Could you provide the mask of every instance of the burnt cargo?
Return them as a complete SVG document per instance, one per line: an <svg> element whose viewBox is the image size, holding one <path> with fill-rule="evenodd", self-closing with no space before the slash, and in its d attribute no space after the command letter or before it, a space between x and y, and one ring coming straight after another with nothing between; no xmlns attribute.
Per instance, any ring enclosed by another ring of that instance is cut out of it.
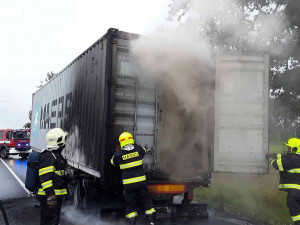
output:
<svg viewBox="0 0 300 225"><path fill-rule="evenodd" d="M199 84L213 91L203 99L203 104L209 102L208 106L203 109L200 114L187 114L182 111L171 93L151 77L135 73L130 52L130 42L140 36L110 28L108 32L54 77L50 82L33 94L32 116L33 120L32 125L31 145L34 150L39 151L45 147L45 136L48 130L55 127L61 127L69 133L68 144L64 153L69 163L73 168L100 179L103 186L110 186L120 182L119 175L120 171L110 165L110 159L113 154L118 143L118 137L122 132L127 131L132 133L136 142L148 149L144 162L144 167L147 173L147 181L152 184L167 183L191 184L190 188L184 187L176 192L181 193L192 189L197 186L207 186L213 170L219 171L236 172L263 173L267 172L268 168L263 154L268 151L267 121L268 93L268 57L263 55L244 55L222 56L216 58L215 68L211 68L208 72L211 79L203 85L199 80ZM254 91L249 90L243 86L248 82L253 82ZM237 108L240 113L238 117L231 113L231 108ZM198 125L203 128L200 134L193 132ZM180 152L172 150L172 143L181 148ZM176 129L171 125L176 123L177 130L176 136L169 134ZM174 115L183 119L179 121L171 120ZM188 144L188 139L193 139L193 144ZM191 123L191 117L198 123ZM230 122L236 126L230 127ZM242 164L244 169L240 169Z"/></svg>

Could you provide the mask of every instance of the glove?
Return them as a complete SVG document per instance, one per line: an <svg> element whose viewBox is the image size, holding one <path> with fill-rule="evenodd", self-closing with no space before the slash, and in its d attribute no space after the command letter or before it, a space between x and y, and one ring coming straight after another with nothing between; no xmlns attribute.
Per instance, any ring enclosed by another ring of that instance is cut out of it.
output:
<svg viewBox="0 0 300 225"><path fill-rule="evenodd" d="M55 208L57 205L57 199L55 195L53 195L47 198L47 206L50 208Z"/></svg>
<svg viewBox="0 0 300 225"><path fill-rule="evenodd" d="M271 158L276 159L277 155L276 153L267 152L266 155L267 160L268 159Z"/></svg>

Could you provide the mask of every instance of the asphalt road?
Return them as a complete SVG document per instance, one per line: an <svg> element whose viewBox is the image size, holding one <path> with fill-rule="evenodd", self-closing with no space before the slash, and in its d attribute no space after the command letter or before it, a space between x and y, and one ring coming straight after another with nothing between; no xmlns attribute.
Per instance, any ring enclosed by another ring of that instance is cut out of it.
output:
<svg viewBox="0 0 300 225"><path fill-rule="evenodd" d="M24 186L26 171L26 165L27 161L15 156L0 161L0 199L3 203L10 223L12 225L35 225L39 224L39 209L34 206L38 205L38 201L28 195L23 186ZM70 205L65 205L62 210L62 214L61 225L119 225L126 224L122 221L111 223L99 222L99 209L95 208L80 209L74 209L74 207ZM171 219L157 221L157 225L181 225L185 224L192 225L229 225L238 224L240 225L253 224L240 219L234 218L234 216L221 212L216 211L213 209L209 209L209 219L201 219L193 220L183 219L169 220ZM4 224L4 221L0 215L0 225ZM142 219L136 224L143 224Z"/></svg>
<svg viewBox="0 0 300 225"><path fill-rule="evenodd" d="M4 201L6 200L18 198L26 197L29 195L28 194L22 186L20 182L18 181L7 167L11 168L11 170L16 171L16 175L24 182L25 181L26 167L26 160L4 159L5 160L0 159L0 200Z"/></svg>

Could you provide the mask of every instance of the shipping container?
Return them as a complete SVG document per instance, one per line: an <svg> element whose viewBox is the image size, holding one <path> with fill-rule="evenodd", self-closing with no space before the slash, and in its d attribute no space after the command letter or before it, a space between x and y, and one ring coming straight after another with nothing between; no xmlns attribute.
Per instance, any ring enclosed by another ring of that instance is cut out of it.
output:
<svg viewBox="0 0 300 225"><path fill-rule="evenodd" d="M97 178L103 188L121 187L120 171L109 164L118 142L118 137L122 132L127 131L132 133L136 142L147 149L144 164L150 191L155 199L164 199L185 192L185 200L191 201L193 188L200 186L208 186L212 171L258 173L268 173L268 165L264 156L268 149L268 78L269 68L267 55L251 54L221 55L214 59L214 66L209 71L209 79L203 84L199 79L199 85L208 85L212 93L203 98L201 114L186 114L182 112L173 95L157 81L145 71L136 70L134 61L130 53L130 42L140 36L110 28L107 33L62 70L49 82L33 94L32 110L31 145L34 150L41 151L45 146L45 135L50 128L61 127L69 133L68 143L64 153L69 164L76 173ZM173 185L173 192L158 191L157 185ZM172 124L179 127L176 137L168 135L173 131ZM180 151L173 151L172 143L181 147ZM202 134L193 132L200 125ZM180 118L177 122L171 119L174 115ZM192 145L189 140L193 139Z"/></svg>

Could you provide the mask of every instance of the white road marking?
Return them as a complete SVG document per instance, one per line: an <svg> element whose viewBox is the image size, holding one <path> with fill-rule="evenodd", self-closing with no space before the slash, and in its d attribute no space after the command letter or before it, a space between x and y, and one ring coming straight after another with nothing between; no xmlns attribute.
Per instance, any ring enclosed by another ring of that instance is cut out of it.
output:
<svg viewBox="0 0 300 225"><path fill-rule="evenodd" d="M10 168L1 158L0 159L2 162L12 174L19 183L27 193L30 197L32 195L30 191L28 191L25 187L25 185L22 181Z"/></svg>

